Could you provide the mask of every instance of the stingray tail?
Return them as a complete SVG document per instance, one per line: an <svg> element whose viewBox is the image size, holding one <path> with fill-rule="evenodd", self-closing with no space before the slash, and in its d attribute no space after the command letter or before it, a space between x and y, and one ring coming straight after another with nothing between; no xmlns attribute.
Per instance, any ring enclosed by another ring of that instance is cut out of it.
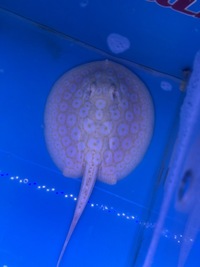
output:
<svg viewBox="0 0 200 267"><path fill-rule="evenodd" d="M98 170L98 166L91 162L86 165L85 171L82 182L80 192L78 198L77 203L72 221L66 238L60 254L57 263L56 267L59 267L64 254L69 241L78 221L79 221L80 218L83 212L88 201L93 190L97 175Z"/></svg>

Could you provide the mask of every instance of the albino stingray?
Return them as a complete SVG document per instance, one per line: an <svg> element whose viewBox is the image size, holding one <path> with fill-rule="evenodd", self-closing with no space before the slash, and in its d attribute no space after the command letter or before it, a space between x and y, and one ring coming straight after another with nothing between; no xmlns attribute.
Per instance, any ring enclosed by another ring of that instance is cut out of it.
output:
<svg viewBox="0 0 200 267"><path fill-rule="evenodd" d="M65 176L73 178L83 177L80 191L73 219L57 263L57 267L59 266L70 238L79 219L87 203L93 189L96 179L109 184L115 184L118 180L123 178L132 171L141 160L144 155L150 142L152 136L154 121L154 112L152 100L150 95L144 84L130 71L126 68L116 63L106 60L82 65L71 70L66 73L55 83L47 101L45 113L45 136L48 149L52 158L55 163Z"/></svg>

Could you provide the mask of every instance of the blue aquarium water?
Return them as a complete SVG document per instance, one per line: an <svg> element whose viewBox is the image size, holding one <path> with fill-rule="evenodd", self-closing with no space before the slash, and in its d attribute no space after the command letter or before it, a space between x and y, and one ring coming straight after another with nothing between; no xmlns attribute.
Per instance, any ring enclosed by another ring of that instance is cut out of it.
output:
<svg viewBox="0 0 200 267"><path fill-rule="evenodd" d="M90 199L69 243L60 266L80 267L84 266L91 267L122 267L143 266L151 247L151 242L159 222L159 213L164 193L164 183L167 176L170 159L178 130L180 108L185 96L184 91L185 87L180 78L181 72L168 67L167 71L159 70L160 62L151 65L152 57L147 65L145 59L140 62L140 54L135 62L128 53L123 59L120 55L130 48L130 39L123 35L111 31L108 35L106 48L102 47L83 38L75 31L74 35L69 32L55 30L59 25L48 23L31 15L40 13L27 13L26 6L19 10L2 4L2 6L17 12L20 16L4 9L0 9L0 95L1 103L0 107L1 121L0 156L0 208L1 212L0 231L0 267L55 267L72 218L80 188L81 180L65 178L54 164L47 150L44 134L44 115L47 98L55 81L63 74L70 69L89 62L108 59L125 66L139 77L147 87L153 101L155 116L154 130L150 145L141 163L125 178L114 185L110 185L97 181ZM159 243L149 266L158 267L178 266L179 254L183 238L187 214L176 211L173 206L167 213L159 235ZM187 262L184 266L199 266L196 262L199 240L194 243L192 239L187 242L193 245ZM89 1L80 1L78 7L83 9L89 7ZM188 57L192 58L194 50Z"/></svg>

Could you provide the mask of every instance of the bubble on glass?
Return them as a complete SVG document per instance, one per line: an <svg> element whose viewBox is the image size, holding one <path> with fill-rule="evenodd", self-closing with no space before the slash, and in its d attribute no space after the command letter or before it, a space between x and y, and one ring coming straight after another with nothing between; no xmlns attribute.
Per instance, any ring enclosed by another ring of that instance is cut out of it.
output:
<svg viewBox="0 0 200 267"><path fill-rule="evenodd" d="M161 82L160 86L162 90L167 91L171 91L172 89L172 85L167 81L161 81Z"/></svg>
<svg viewBox="0 0 200 267"><path fill-rule="evenodd" d="M80 3L80 7L84 8L89 4L89 0L81 0Z"/></svg>
<svg viewBox="0 0 200 267"><path fill-rule="evenodd" d="M130 43L129 39L119 34L115 33L111 33L107 38L107 44L110 50L115 54L119 54L124 52L130 48Z"/></svg>
<svg viewBox="0 0 200 267"><path fill-rule="evenodd" d="M123 210L116 210L114 207L105 205L106 204L100 203L88 202L88 206L92 208L97 209L100 211L105 213L105 212L117 217L122 220L127 220L133 223L135 223L143 226L147 229L151 230L155 228L155 223L149 221L145 221L141 220L135 215ZM172 240L178 244L182 243L185 240L182 233L174 233L167 229L163 229L162 234L163 237ZM36 185L38 183L34 182L31 182L30 179L26 178L21 178L18 176L9 176L8 179L13 180L18 180L19 182L22 181L22 183L27 183L32 185ZM45 185L39 185L35 187L38 189L45 189L45 192L49 192L52 191L57 194L59 194L58 193L54 187L52 188ZM71 193L65 194L62 190L60 196L62 196L65 198L69 198L75 201L77 201L77 197L75 196ZM187 238L186 242L193 242L195 241L191 238ZM3 267L8 267L7 265L3 265Z"/></svg>

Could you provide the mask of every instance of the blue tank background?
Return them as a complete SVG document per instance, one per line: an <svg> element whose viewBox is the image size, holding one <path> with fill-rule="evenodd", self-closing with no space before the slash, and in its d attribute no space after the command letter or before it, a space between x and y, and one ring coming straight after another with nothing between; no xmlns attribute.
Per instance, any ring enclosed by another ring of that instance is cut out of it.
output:
<svg viewBox="0 0 200 267"><path fill-rule="evenodd" d="M188 67L192 67L192 63L195 53L199 49L200 35L199 19L175 11L169 8L164 8L152 1L140 0L121 0L117 1L97 0L68 0L50 1L46 0L40 1L36 0L27 2L26 0L12 1L14 0L0 0L0 7L5 8L41 24L48 26L56 30L99 49L110 52L106 42L107 36L111 33L117 33L128 38L131 44L130 49L124 52L122 57L137 63L165 73L179 77L182 77L182 69ZM200 11L200 4L198 0L188 8L197 12ZM172 3L176 1L167 1Z"/></svg>
<svg viewBox="0 0 200 267"><path fill-rule="evenodd" d="M167 170L167 162L172 146L174 133L176 129L179 110L184 94L180 89L180 78L182 78L182 69L192 66L192 61L199 44L199 30L198 19L176 13L144 1L127 2L119 1L117 6L113 0L109 4L105 1L94 1L83 7L83 1L68 1L67 5L62 1L56 3L47 1L30 3L23 1L14 2L1 0L0 6L32 20L34 23L2 9L0 11L1 26L0 31L0 97L1 101L0 110L1 117L0 160L1 177L0 182L0 208L1 212L0 233L0 266L15 267L54 266L70 223L75 205L74 197L78 196L80 180L67 179L58 171L50 158L45 146L43 117L46 100L53 84L64 72L75 66L91 61L108 58L127 66L145 82L153 98L155 109L155 128L152 142L141 164L127 177L114 186L97 182L94 192L71 240L63 261L63 267L69 263L71 267L90 266L102 267L113 266L118 267L141 266L145 256L145 249L141 251L136 263L135 258L141 243L141 233L145 230L144 248L151 236L156 218L157 205L154 206L155 216L151 216L151 221L147 220L156 186L155 182L164 177ZM178 235L182 218L168 218L157 258L153 266L176 266L179 248ZM113 31L129 38L131 45L130 49L116 57L108 48L106 41L107 35ZM174 256L163 260L163 254L166 250ZM38 22L53 28L59 32L50 31L38 23ZM163 84L168 85L170 90L163 90ZM61 32L77 40L66 38ZM134 64L146 65L147 69ZM194 259L195 248L190 259ZM129 61L120 61L121 57ZM91 47L82 44L81 42L91 45ZM94 47L103 50L98 52Z"/></svg>

